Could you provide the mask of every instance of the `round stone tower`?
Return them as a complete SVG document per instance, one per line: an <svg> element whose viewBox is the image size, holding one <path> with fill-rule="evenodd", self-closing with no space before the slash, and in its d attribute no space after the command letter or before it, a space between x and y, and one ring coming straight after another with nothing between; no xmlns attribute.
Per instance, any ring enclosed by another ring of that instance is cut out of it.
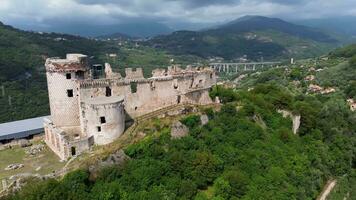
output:
<svg viewBox="0 0 356 200"><path fill-rule="evenodd" d="M50 58L46 60L46 72L48 87L49 99L51 114L51 119L55 126L60 127L69 127L80 126L79 111L79 96L78 85L77 80L85 79L89 73L88 60L87 56L80 54L67 54L66 59Z"/></svg>
<svg viewBox="0 0 356 200"><path fill-rule="evenodd" d="M87 137L94 137L94 144L102 145L110 143L117 139L124 132L125 126L125 118L124 101L124 97L120 96L114 96L110 97L100 97L92 98L82 102L81 106L82 110L81 114L82 126L82 132L87 133Z"/></svg>

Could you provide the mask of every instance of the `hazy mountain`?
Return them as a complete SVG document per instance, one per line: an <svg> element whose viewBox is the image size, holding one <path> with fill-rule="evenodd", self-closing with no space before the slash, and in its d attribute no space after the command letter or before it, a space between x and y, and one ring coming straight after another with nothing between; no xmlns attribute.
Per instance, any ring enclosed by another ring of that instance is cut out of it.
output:
<svg viewBox="0 0 356 200"><path fill-rule="evenodd" d="M309 39L320 42L337 42L335 39L319 30L300 25L296 25L282 20L277 18L271 18L260 16L246 16L220 26L214 31L219 32L242 32L257 31L272 30L288 34L294 36L302 38Z"/></svg>
<svg viewBox="0 0 356 200"><path fill-rule="evenodd" d="M269 59L294 56L295 57L304 57L320 55L339 45L339 41L330 35L318 29L293 24L280 19L257 16L246 16L213 28L200 31L180 31L168 35L156 37L146 43L157 48L162 48L176 54L191 54L204 57L217 56L229 59L238 58L245 55L254 60L264 57Z"/></svg>
<svg viewBox="0 0 356 200"><path fill-rule="evenodd" d="M115 33L111 34L98 36L95 38L100 39L112 39L125 40L129 40L134 38L136 37L132 37L128 35L120 33Z"/></svg>
<svg viewBox="0 0 356 200"><path fill-rule="evenodd" d="M312 27L316 27L321 29L326 30L331 32L340 33L353 36L356 37L356 17L354 16L346 16L342 17L331 18L319 19L315 19L299 20L294 22L296 23Z"/></svg>
<svg viewBox="0 0 356 200"><path fill-rule="evenodd" d="M155 22L149 21L136 21L134 22L109 25L102 25L80 24L71 23L69 24L57 24L54 26L41 26L37 27L33 25L29 26L30 27L25 26L21 26L20 29L42 31L47 32L66 33L64 34L78 35L88 37L96 37L104 35L108 35L112 34L119 33L127 35L131 37L150 37L173 32L173 30L167 26L163 24Z"/></svg>

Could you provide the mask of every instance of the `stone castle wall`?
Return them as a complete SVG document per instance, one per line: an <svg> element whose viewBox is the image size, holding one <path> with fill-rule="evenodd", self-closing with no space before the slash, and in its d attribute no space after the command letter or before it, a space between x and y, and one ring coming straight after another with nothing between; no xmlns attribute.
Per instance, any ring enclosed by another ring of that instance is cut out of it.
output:
<svg viewBox="0 0 356 200"><path fill-rule="evenodd" d="M60 127L65 126L80 126L79 113L79 94L76 81L73 79L66 79L66 73L51 72L47 72L47 77L49 98L51 114L51 118L54 123L55 124ZM68 97L68 90L72 90L73 97Z"/></svg>
<svg viewBox="0 0 356 200"><path fill-rule="evenodd" d="M207 104L212 102L208 95L208 91L211 86L215 84L216 78L212 71L207 70L202 72L197 71L184 74L167 75L162 77L154 77L146 79L142 78L138 79L113 79L85 80L81 82L79 87L80 95L80 99L88 99L103 96L105 96L107 88L111 90L113 96L124 96L125 111L132 117L135 117L166 107L177 104L185 103L202 104ZM134 84L136 88L136 91L132 90Z"/></svg>
<svg viewBox="0 0 356 200"><path fill-rule="evenodd" d="M133 69L128 68L124 70L126 75L124 78L118 73L113 72L109 64L105 64L105 78L98 79L94 79L89 75L93 73L89 68L86 56L78 54L69 54L66 59L47 59L46 66L51 113L51 118L46 120L44 124L45 130L45 140L49 147L63 160L87 150L94 144L101 145L111 143L124 133L126 114L133 118L170 106L186 103L203 105L213 103L209 96L209 90L216 82L215 72L209 68L192 68L188 67L184 70L174 66L167 69L160 69L154 70L152 78L144 78L143 73L141 68ZM71 95L67 94L70 89Z"/></svg>
<svg viewBox="0 0 356 200"><path fill-rule="evenodd" d="M116 139L121 136L124 131L125 127L125 112L123 102L123 97L111 97L93 98L81 103L81 107L82 113L81 117L82 121L82 132L86 133L88 137L94 137L95 144L102 145L110 143Z"/></svg>

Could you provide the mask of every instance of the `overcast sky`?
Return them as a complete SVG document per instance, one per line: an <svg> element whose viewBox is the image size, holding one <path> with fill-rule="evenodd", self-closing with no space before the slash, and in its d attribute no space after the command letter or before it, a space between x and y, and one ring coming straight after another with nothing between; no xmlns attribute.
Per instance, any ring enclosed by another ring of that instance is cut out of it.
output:
<svg viewBox="0 0 356 200"><path fill-rule="evenodd" d="M52 26L55 24L76 24L80 23L87 24L112 24L142 19L151 20L167 24L180 22L199 23L212 23L228 21L246 15L258 15L280 17L284 19L317 18L322 18L346 15L356 16L356 0L0 0L0 21L15 26Z"/></svg>

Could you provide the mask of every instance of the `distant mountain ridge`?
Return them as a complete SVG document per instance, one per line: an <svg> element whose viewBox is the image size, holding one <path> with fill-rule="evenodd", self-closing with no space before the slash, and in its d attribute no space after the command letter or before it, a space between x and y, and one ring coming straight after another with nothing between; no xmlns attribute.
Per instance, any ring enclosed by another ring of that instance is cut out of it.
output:
<svg viewBox="0 0 356 200"><path fill-rule="evenodd" d="M345 34L347 35L356 37L356 16L344 16L342 17L333 17L335 18L329 17L331 18L315 19L295 20L295 23L307 26L314 27L333 32Z"/></svg>
<svg viewBox="0 0 356 200"><path fill-rule="evenodd" d="M127 40L135 38L133 37L132 37L126 34L120 33L112 33L114 34L110 34L98 36L95 38L100 39L114 39Z"/></svg>
<svg viewBox="0 0 356 200"><path fill-rule="evenodd" d="M278 18L271 18L260 16L244 16L246 17L239 18L233 21L223 25L219 26L217 31L226 31L243 32L247 32L253 30L257 31L271 29L286 33L295 36L309 39L314 40L320 42L326 42L330 43L334 42L338 42L337 40L317 29L304 26L300 25L296 25L285 21Z"/></svg>
<svg viewBox="0 0 356 200"><path fill-rule="evenodd" d="M41 27L32 27L34 26L29 27L23 26L19 28L27 30L33 30L47 32L53 32L67 34L75 35L79 35L85 37L97 37L105 35L109 35L119 33L127 35L131 37L140 37L142 38L151 37L164 34L168 34L174 31L164 24L156 22L150 21L130 22L122 23L107 25L83 24L56 24L55 26Z"/></svg>
<svg viewBox="0 0 356 200"><path fill-rule="evenodd" d="M256 60L262 57L270 59L285 57L300 57L317 56L324 53L341 44L338 40L320 30L290 23L277 18L271 18L259 16L246 16L230 22L210 29L206 29L199 31L178 31L168 35L158 36L148 41L146 44L158 48L163 48L174 54L191 54L203 57L212 57L217 56L229 59L236 59L245 55L250 59Z"/></svg>

